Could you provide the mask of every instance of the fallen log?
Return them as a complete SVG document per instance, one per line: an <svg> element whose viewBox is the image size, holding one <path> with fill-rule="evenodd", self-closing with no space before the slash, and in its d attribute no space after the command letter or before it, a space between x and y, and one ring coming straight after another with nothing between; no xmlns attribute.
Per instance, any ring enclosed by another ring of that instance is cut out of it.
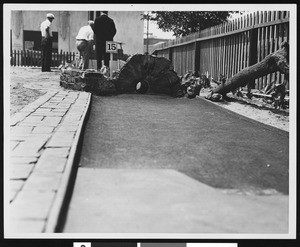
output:
<svg viewBox="0 0 300 247"><path fill-rule="evenodd" d="M220 94L224 96L229 92L236 90L237 88L246 86L250 81L261 77L271 73L279 71L285 75L289 76L289 45L287 42L283 42L280 49L273 53L268 55L261 61L251 66L244 69L236 74L232 77L228 79L225 83L220 85L211 91L212 92L205 97L210 100L213 94Z"/></svg>

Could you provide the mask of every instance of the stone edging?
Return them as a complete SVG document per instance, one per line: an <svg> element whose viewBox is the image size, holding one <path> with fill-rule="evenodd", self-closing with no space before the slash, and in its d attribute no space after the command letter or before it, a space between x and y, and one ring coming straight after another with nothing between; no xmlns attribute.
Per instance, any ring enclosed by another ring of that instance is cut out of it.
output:
<svg viewBox="0 0 300 247"><path fill-rule="evenodd" d="M80 141L83 128L88 118L88 113L90 109L91 103L91 93L89 96L88 103L87 107L86 107L77 130L70 152L68 158L63 177L54 202L46 224L45 232L52 233L56 232L57 227L59 227L60 222L60 218L63 213L63 209L65 205L67 193L70 192L70 183L72 179L72 175L75 168L74 166L76 154L78 153L78 145Z"/></svg>

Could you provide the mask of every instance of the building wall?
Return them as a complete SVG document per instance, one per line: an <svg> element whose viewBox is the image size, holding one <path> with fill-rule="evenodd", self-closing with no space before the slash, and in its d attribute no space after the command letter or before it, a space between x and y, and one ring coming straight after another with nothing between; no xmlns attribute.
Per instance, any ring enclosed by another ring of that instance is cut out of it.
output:
<svg viewBox="0 0 300 247"><path fill-rule="evenodd" d="M169 41L169 39L165 39L150 37L149 39L148 37L148 42L149 42L148 46L148 50L149 54L153 54L152 53L157 46L158 45L163 43ZM144 38L144 53L148 52L147 51L147 38Z"/></svg>
<svg viewBox="0 0 300 247"><path fill-rule="evenodd" d="M80 28L83 26L87 25L88 17L88 11L61 11L59 17L59 36L58 34L59 40L58 39L59 46L59 50L77 52L76 43L75 45L76 40L76 37Z"/></svg>
<svg viewBox="0 0 300 247"><path fill-rule="evenodd" d="M142 11L109 11L108 16L114 20L116 26L117 32L114 38L114 42L115 41L125 42L122 46L124 54L132 55L138 53L143 53L143 42L144 26L144 22L141 18L143 13Z"/></svg>
<svg viewBox="0 0 300 247"><path fill-rule="evenodd" d="M125 11L109 11L109 16L114 20L117 29L117 33L114 39L116 41L124 42L123 49L125 54L143 53L143 31L144 25L140 15L144 12L132 11L131 12ZM88 11L51 11L54 14L55 18L52 23L52 29L54 32L58 32L58 50L75 52L77 51L75 43L76 37L80 27L87 25L88 17ZM12 49L21 50L23 49L23 30L40 31L40 23L46 19L46 15L49 11L12 11L11 19L12 39Z"/></svg>
<svg viewBox="0 0 300 247"><path fill-rule="evenodd" d="M161 42L166 42L170 40L171 39L167 39L152 37L148 37L149 46L150 45L154 45ZM147 43L147 38L144 38L144 45L148 44Z"/></svg>
<svg viewBox="0 0 300 247"><path fill-rule="evenodd" d="M49 12L47 11L22 11L23 13L23 30L26 31L40 31L40 26L42 22L46 19L46 14ZM57 11L53 11L52 13L54 14L55 18L52 23L51 27L53 32L58 32L58 23L57 21L59 16L59 12Z"/></svg>
<svg viewBox="0 0 300 247"><path fill-rule="evenodd" d="M11 29L12 49L20 50L23 49L23 32L24 28L23 13L22 11L12 11L11 14Z"/></svg>
<svg viewBox="0 0 300 247"><path fill-rule="evenodd" d="M80 27L87 24L88 18L88 12L80 11L52 11L50 12L54 14L55 18L52 23L52 31L58 32L58 50L69 51L73 52L77 51L75 43L75 38L77 34ZM40 24L46 19L46 15L49 11L12 11L11 19L12 27L12 49L23 49L23 31L29 30L34 31L40 31Z"/></svg>

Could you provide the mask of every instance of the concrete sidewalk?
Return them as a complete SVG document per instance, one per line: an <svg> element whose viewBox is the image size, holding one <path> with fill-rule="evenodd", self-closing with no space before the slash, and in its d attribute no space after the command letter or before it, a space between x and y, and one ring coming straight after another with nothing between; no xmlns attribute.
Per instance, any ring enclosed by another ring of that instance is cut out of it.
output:
<svg viewBox="0 0 300 247"><path fill-rule="evenodd" d="M90 104L91 94L86 92L78 92L61 89L49 89L48 93L32 103L28 105L10 118L10 153L9 170L9 188L5 191L8 191L10 200L8 225L6 225L7 234L24 233L29 233L54 232L67 191L67 187L72 173L75 156L80 137Z"/></svg>

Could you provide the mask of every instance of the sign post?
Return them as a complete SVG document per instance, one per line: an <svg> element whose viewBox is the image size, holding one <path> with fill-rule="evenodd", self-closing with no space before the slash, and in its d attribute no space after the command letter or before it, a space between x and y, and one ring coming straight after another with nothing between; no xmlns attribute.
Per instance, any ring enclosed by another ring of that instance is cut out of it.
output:
<svg viewBox="0 0 300 247"><path fill-rule="evenodd" d="M117 48L119 43L120 45L120 42L108 41L106 41L106 52L109 53L110 53L110 60L109 64L110 70L110 79L112 79L113 70L112 69L113 53L118 53L118 49Z"/></svg>

